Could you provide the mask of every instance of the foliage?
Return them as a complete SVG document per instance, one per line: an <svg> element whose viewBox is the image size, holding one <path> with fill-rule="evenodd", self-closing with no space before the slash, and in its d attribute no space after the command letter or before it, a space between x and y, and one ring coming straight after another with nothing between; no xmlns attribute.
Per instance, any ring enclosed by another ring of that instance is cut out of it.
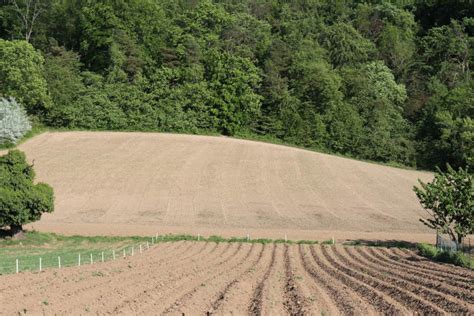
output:
<svg viewBox="0 0 474 316"><path fill-rule="evenodd" d="M276 137L284 142L364 159L428 168L450 164L457 167L472 164L473 141L472 130L472 78L474 21L471 7L458 1L452 5L408 2L400 5L387 1L354 2L265 0L261 1L212 0L198 1L142 0L125 1L43 0L44 8L36 21L28 43L16 39L25 38L25 25L9 1L0 2L0 96L16 98L29 113L48 126L71 128L164 131Z"/></svg>
<svg viewBox="0 0 474 316"><path fill-rule="evenodd" d="M352 25L345 23L338 23L327 27L327 28L321 36L321 42L328 52L332 64L336 66L349 65L360 63L367 62L371 56L375 51L375 47L374 43L363 37Z"/></svg>
<svg viewBox="0 0 474 316"><path fill-rule="evenodd" d="M364 158L388 162L397 161L408 165L413 158L414 151L409 123L403 116L403 105L407 97L405 86L397 83L389 68L379 61L362 65L357 68L346 68L341 70L341 75L344 79L344 88L347 102L357 109L361 120L359 129L358 154Z"/></svg>
<svg viewBox="0 0 474 316"><path fill-rule="evenodd" d="M210 53L209 62L206 66L206 75L209 79L212 93L210 100L211 108L211 113L217 117L219 126L222 132L228 135L233 135L240 128L244 128L248 126L251 119L258 115L260 111L260 101L261 97L254 92L259 86L260 80L257 69L249 59L237 57L228 54L211 51Z"/></svg>
<svg viewBox="0 0 474 316"><path fill-rule="evenodd" d="M421 56L425 64L424 70L431 74L436 74L438 79L445 84L452 87L457 83L461 81L465 81L470 79L470 70L469 65L472 58L472 50L474 46L473 38L466 33L466 26L474 23L474 19L466 19L461 22L454 20L448 25L431 28L421 40L420 47L422 51Z"/></svg>
<svg viewBox="0 0 474 316"><path fill-rule="evenodd" d="M54 197L52 188L48 185L44 183L33 184L35 174L32 165L27 164L25 154L17 150L12 150L0 158L0 227L10 226L12 231L16 228L20 228L24 224L39 220L44 212L51 213L54 209Z"/></svg>
<svg viewBox="0 0 474 316"><path fill-rule="evenodd" d="M448 165L448 172L443 172L439 170L434 179L431 183L426 183L419 181L421 188L414 187L414 191L419 199L422 206L427 210L431 217L427 219L420 219L420 221L430 228L440 230L441 233L448 234L452 240L459 244L465 236L474 233L474 176L467 171L461 168L457 171Z"/></svg>
<svg viewBox="0 0 474 316"><path fill-rule="evenodd" d="M468 268L474 268L474 262L469 259L466 255L461 252L454 252L437 249L435 246L427 244L422 243L418 245L418 250L420 255L435 261L453 264L457 266Z"/></svg>
<svg viewBox="0 0 474 316"><path fill-rule="evenodd" d="M29 113L36 114L44 113L44 111L50 107L51 103L48 93L47 84L44 78L43 67L44 60L41 54L28 43L24 41L7 41L0 38L0 96L9 97L14 97L19 103L23 104Z"/></svg>
<svg viewBox="0 0 474 316"><path fill-rule="evenodd" d="M418 131L420 140L419 144L421 153L419 156L419 165L432 165L443 166L444 161L449 161L453 167L474 166L474 128L472 120L474 116L474 81L460 84L451 89L438 81L434 81L430 87L434 94L426 104L421 114Z"/></svg>
<svg viewBox="0 0 474 316"><path fill-rule="evenodd" d="M10 143L13 144L23 137L27 132L31 130L31 125L29 121L28 117L24 109L17 103L15 99L9 99L0 98L0 144Z"/></svg>
<svg viewBox="0 0 474 316"><path fill-rule="evenodd" d="M355 24L359 31L371 39L376 45L378 51L378 55L393 71L397 77L404 78L413 62L413 56L416 50L415 38L418 26L414 16L411 12L388 2L384 2L377 5L359 4L356 10L356 20Z"/></svg>

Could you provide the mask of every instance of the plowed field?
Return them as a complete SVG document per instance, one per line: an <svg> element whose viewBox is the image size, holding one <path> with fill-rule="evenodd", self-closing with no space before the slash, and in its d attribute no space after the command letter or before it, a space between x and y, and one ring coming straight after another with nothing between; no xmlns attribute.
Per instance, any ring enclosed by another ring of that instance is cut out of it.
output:
<svg viewBox="0 0 474 316"><path fill-rule="evenodd" d="M465 269L430 262L407 250L378 248L306 245L193 242L160 243L145 253L114 261L75 268L56 269L36 274L30 272L4 276L0 285L0 314L11 315L20 313L47 314L163 314L263 314L267 315L288 314L296 315L305 314L347 314L370 315L383 313L392 315L403 314L474 314L474 272Z"/></svg>
<svg viewBox="0 0 474 316"><path fill-rule="evenodd" d="M222 137L214 137L149 133L97 132L56 132L39 135L19 146L34 163L38 179L53 185L56 197L55 213L44 215L40 222L32 225L38 230L68 234L93 235L153 235L157 233L186 233L196 235L244 236L248 233L259 238L283 238L285 232L290 239L326 240L333 236L337 239L399 240L433 242L433 233L418 221L426 215L412 189L419 177L426 182L432 178L431 173L393 168L289 147Z"/></svg>

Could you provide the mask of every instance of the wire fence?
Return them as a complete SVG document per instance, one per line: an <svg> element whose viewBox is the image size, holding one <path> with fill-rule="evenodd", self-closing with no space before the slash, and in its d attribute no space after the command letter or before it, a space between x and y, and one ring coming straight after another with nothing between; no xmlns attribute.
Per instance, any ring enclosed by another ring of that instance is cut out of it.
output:
<svg viewBox="0 0 474 316"><path fill-rule="evenodd" d="M174 241L184 241L229 242L268 243L283 243L314 244L319 241L305 240L293 241L288 239L288 235L284 233L284 239L254 239L247 233L245 237L237 237L225 238L213 235L206 237L199 234L197 236L191 235L161 235L157 234L148 240L143 240L139 243L129 244L125 246L112 249L81 249L53 250L49 252L40 253L46 249L42 248L36 249L38 254L14 255L10 254L6 256L0 257L0 275L5 274L19 273L25 271L40 272L49 268L58 268L87 265L114 260L125 257L133 256L149 249L152 245L163 242ZM335 244L336 240L333 236L332 238L321 242L321 244Z"/></svg>
<svg viewBox="0 0 474 316"><path fill-rule="evenodd" d="M471 237L467 237L463 238L462 242L460 243L455 242L445 235L442 234L437 231L436 238L436 247L445 251L454 252L459 251L469 256L471 260L474 255L474 241Z"/></svg>
<svg viewBox="0 0 474 316"><path fill-rule="evenodd" d="M147 250L159 240L155 237L151 237L150 241L142 242L124 246L113 249L83 249L65 250L57 251L53 250L50 252L40 253L36 255L19 255L14 257L10 256L6 258L0 258L0 275L16 273L27 271L36 272L40 272L49 268L59 268L77 266L87 265L114 260L135 255L143 252Z"/></svg>

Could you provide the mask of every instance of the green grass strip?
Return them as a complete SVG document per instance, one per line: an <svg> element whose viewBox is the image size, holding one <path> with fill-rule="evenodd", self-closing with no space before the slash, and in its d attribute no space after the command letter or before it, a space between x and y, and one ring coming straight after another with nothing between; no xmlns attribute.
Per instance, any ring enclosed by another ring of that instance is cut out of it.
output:
<svg viewBox="0 0 474 316"><path fill-rule="evenodd" d="M474 259L469 258L466 254L458 251L454 252L450 251L441 250L430 244L420 243L418 246L418 251L420 255L425 257L434 261L453 264L459 266L467 268L474 269Z"/></svg>

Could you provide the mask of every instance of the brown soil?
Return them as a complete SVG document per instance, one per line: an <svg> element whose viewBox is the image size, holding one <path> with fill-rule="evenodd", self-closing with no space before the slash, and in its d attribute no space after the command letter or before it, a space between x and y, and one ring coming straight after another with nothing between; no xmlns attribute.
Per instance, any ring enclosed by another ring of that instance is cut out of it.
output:
<svg viewBox="0 0 474 316"><path fill-rule="evenodd" d="M149 133L97 132L56 132L42 134L19 146L34 163L39 180L52 184L56 197L54 213L44 215L42 220L32 225L36 230L70 234L95 235L153 235L157 233L183 233L207 235L244 236L248 233L252 236L263 238L284 238L285 233L291 239L335 239L397 240L433 242L435 237L417 220L427 214L421 208L412 189L419 177L426 182L432 178L432 173L398 169L289 147L229 138Z"/></svg>
<svg viewBox="0 0 474 316"><path fill-rule="evenodd" d="M208 242L179 242L160 244L141 254L109 262L79 267L47 270L41 273L24 272L19 274L2 276L0 284L0 315L29 314L144 314L201 315L205 314L266 315L286 314L295 315L322 314L367 315L390 314L473 314L473 271L430 262L437 278L445 277L435 271L452 272L467 278L464 283L458 280L460 287L425 277L428 272L419 267L402 266L404 257L382 248L269 244L212 243Z"/></svg>

